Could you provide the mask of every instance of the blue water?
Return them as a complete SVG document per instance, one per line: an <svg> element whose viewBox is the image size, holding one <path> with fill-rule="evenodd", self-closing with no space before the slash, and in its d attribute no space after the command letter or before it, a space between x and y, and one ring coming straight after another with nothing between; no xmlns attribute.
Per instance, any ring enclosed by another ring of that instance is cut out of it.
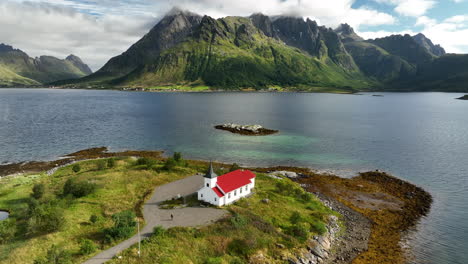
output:
<svg viewBox="0 0 468 264"><path fill-rule="evenodd" d="M378 168L422 186L433 194L435 201L429 215L422 220L411 240L417 263L468 263L468 129L468 101L453 100L462 94L428 93L384 93L384 97L374 97L370 94L354 95L287 93L143 93L108 91L0 89L0 163L34 160L47 160L85 148L107 146L112 150L137 149L180 151L187 157L232 162L248 165L296 165L336 171L343 175ZM213 129L214 125L227 122L258 123L270 128L279 129L281 134L263 137L245 137Z"/></svg>

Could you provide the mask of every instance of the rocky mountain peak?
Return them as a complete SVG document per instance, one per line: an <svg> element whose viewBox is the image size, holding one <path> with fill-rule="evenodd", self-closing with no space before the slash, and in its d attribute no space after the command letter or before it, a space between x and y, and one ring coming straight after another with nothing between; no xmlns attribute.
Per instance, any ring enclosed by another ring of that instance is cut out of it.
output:
<svg viewBox="0 0 468 264"><path fill-rule="evenodd" d="M84 73L88 75L92 73L92 71L87 64L84 63L79 57L72 54L71 54L64 60L69 61L72 63Z"/></svg>
<svg viewBox="0 0 468 264"><path fill-rule="evenodd" d="M343 42L359 41L363 41L364 39L356 34L354 30L349 24L345 23L340 25L334 30L334 31L338 34Z"/></svg>
<svg viewBox="0 0 468 264"><path fill-rule="evenodd" d="M0 52L6 52L15 51L15 50L12 46L1 43L0 44Z"/></svg>
<svg viewBox="0 0 468 264"><path fill-rule="evenodd" d="M423 47L432 54L436 56L441 56L447 53L445 51L440 45L434 45L432 41L423 34L422 33L418 33L412 37L417 43Z"/></svg>

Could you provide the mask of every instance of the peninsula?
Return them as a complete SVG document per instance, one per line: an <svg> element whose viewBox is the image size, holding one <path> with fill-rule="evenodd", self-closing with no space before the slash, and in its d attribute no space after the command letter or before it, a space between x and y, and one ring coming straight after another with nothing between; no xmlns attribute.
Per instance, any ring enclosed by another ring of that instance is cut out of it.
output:
<svg viewBox="0 0 468 264"><path fill-rule="evenodd" d="M279 132L278 130L274 130L265 128L262 126L257 124L253 125L242 125L230 123L226 123L228 124L216 125L215 128L220 130L224 130L237 134L255 136L265 135L269 135L274 134Z"/></svg>
<svg viewBox="0 0 468 264"><path fill-rule="evenodd" d="M103 263L106 259L113 263L120 263L112 256L119 256L129 263L143 263L192 261L214 263L226 261L230 263L258 262L277 263L350 263L354 260L364 263L404 263L404 252L399 242L400 236L428 212L432 200L430 195L420 188L381 172L369 172L350 179L316 173L310 169L290 167L256 168L243 168L256 174L256 183L251 195L220 209L204 207L189 194L196 191L202 183L200 175L206 174L208 163L204 161L184 160L179 152L172 157L165 157L158 151L129 151L111 154L104 147L76 152L59 161L29 163L28 168L13 164L0 166L0 174L11 174L0 179L0 209L12 213L8 219L0 222L0 251L11 252L0 257L0 263L13 263L26 260L37 263L48 263L48 257L54 254L72 263ZM142 226L142 237L147 240L142 245L142 257L138 257L135 215ZM241 168L237 165L214 163L212 168L218 175ZM183 206L161 210L158 205L179 197ZM198 213L206 209L207 213L190 220L191 211ZM155 195L155 189L164 191L165 195ZM123 222L115 219L128 219Z"/></svg>

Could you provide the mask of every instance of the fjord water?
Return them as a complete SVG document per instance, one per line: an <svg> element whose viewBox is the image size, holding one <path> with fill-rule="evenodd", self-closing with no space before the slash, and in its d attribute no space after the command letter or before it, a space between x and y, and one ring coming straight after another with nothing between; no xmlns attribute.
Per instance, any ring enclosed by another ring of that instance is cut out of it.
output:
<svg viewBox="0 0 468 264"><path fill-rule="evenodd" d="M358 171L381 169L421 186L433 194L435 201L429 215L423 219L411 239L417 263L468 263L468 146L468 101L453 100L462 94L430 93L384 93L382 97L375 97L371 94L351 95L284 93L146 93L107 91L28 89L0 89L0 163L54 159L62 155L90 147L107 146L112 150L137 149L180 151L187 157L262 166L277 165L295 165L335 171L342 175L351 175ZM264 137L247 137L216 130L212 126L225 122L258 123L270 128L280 130L280 134Z"/></svg>

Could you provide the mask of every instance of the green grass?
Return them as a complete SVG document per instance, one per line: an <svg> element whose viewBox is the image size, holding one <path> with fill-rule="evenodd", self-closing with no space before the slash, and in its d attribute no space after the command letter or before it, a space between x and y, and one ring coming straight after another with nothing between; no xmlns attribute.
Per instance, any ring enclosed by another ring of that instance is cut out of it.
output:
<svg viewBox="0 0 468 264"><path fill-rule="evenodd" d="M191 85L169 85L165 86L155 86L147 88L145 88L151 91L179 91L196 92L209 91L211 90L209 86L203 85L189 86Z"/></svg>
<svg viewBox="0 0 468 264"><path fill-rule="evenodd" d="M111 214L127 210L135 211L136 205L143 199L145 194L150 193L156 186L192 175L196 172L196 168L188 168L178 167L172 172L149 170L139 168L132 159L117 160L117 166L112 169L97 170L97 161L80 162L81 170L78 174L73 172L71 166L60 169L51 177L44 174L13 177L0 178L0 208L11 212L11 217L16 219L20 230L14 240L7 244L0 245L0 263L32 263L35 258L45 255L48 249L54 244L72 252L74 263L79 263L89 257L78 255L80 239L89 239L95 242L100 250L111 246L100 242L104 241L102 229L112 226ZM73 176L81 180L86 180L96 183L98 187L95 193L85 197L73 200L72 204L65 210L66 226L59 231L51 234L31 236L25 234L24 230L27 220L26 212L28 199L34 184L43 182L47 187L47 196L53 196L61 194L65 181ZM95 224L91 224L90 218L93 214L99 216L99 221ZM163 164L156 164L156 169Z"/></svg>
<svg viewBox="0 0 468 264"><path fill-rule="evenodd" d="M209 226L198 228L172 228L153 236L142 243L142 257L138 258L136 245L121 254L122 259L114 259L111 263L242 263L247 263L261 253L264 258L262 263L284 263L286 258L298 250L305 247L307 242L290 232L296 226L305 226L309 237L324 231L326 219L334 213L321 204L314 196L306 194L299 185L287 179L280 180L274 179L262 174L257 174L256 187L253 195L227 207L230 213L227 217ZM278 182L283 182L286 192L280 192L277 186ZM297 222L292 221L293 214L299 215ZM310 200L305 202L301 196L309 196ZM240 248L235 248L238 243ZM265 203L266 198L269 202Z"/></svg>

